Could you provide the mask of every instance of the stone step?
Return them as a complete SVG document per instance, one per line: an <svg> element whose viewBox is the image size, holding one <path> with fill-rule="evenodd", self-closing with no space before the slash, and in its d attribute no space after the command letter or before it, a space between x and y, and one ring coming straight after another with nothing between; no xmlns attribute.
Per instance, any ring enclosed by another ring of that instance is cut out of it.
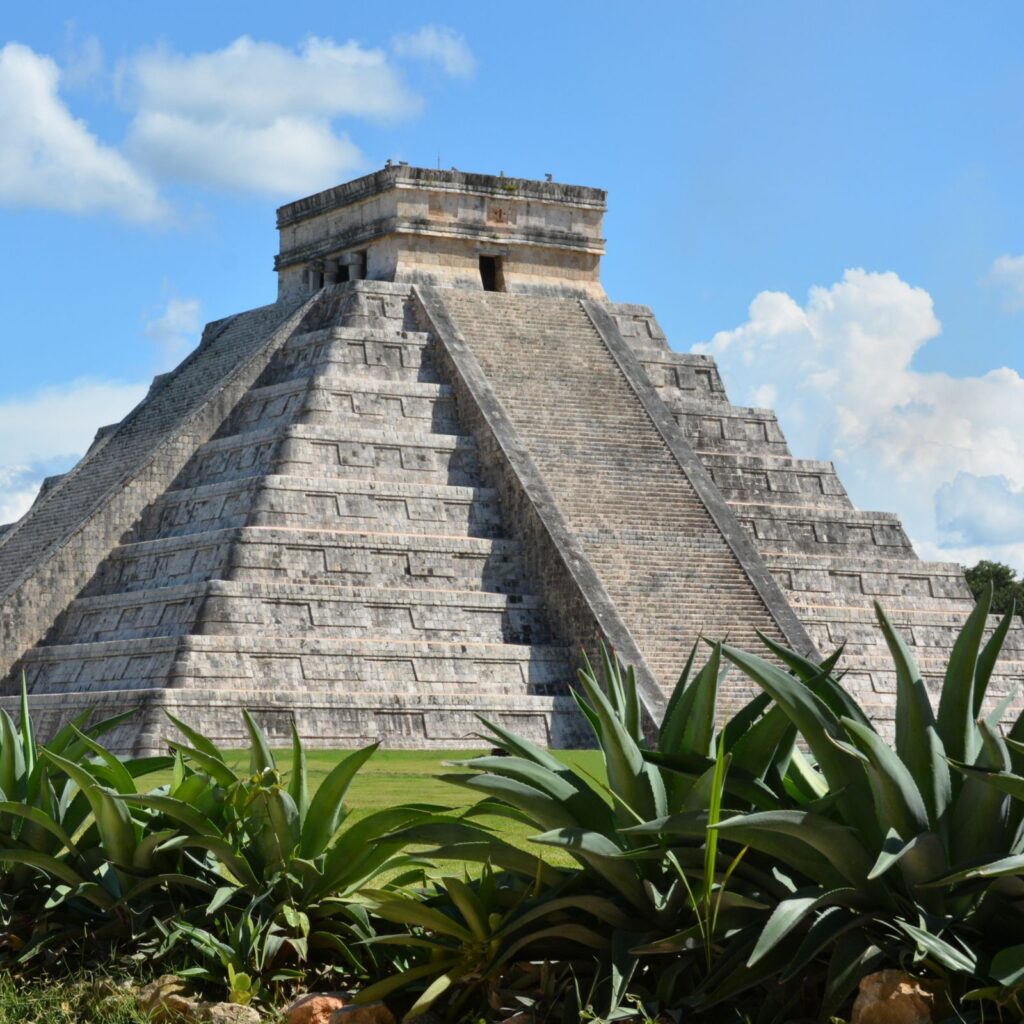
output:
<svg viewBox="0 0 1024 1024"><path fill-rule="evenodd" d="M741 525L745 527L764 558L777 558L782 565L788 556L823 556L847 561L851 558L866 557L915 560L913 550L897 516L883 513L861 512L856 510L820 507L789 508L778 506L734 504L732 509Z"/></svg>
<svg viewBox="0 0 1024 1024"><path fill-rule="evenodd" d="M337 425L327 426L294 425L282 428L248 432L213 440L204 445L176 481L176 487L189 487L261 474L326 475L470 486L476 483L479 477L474 439L466 436Z"/></svg>
<svg viewBox="0 0 1024 1024"><path fill-rule="evenodd" d="M429 338L426 333L374 331L363 328L333 327L294 336L268 369L262 384L278 383L294 378L326 373L333 375L357 375L384 380L437 381L436 371L426 354Z"/></svg>
<svg viewBox="0 0 1024 1024"><path fill-rule="evenodd" d="M241 713L244 707L265 731L273 747L289 747L293 724L308 748L358 748L376 740L388 748L479 749L487 743L480 738L480 715L543 747L568 748L586 745L588 733L572 697L516 693L462 692L433 694L401 691L339 692L255 686L244 681L236 689L203 689L200 681L183 689L112 687L85 692L33 693L29 703L38 734L51 735L78 713L91 709L97 719L129 710L136 712L133 718L104 737L104 745L116 753L136 755L166 753L168 740L182 738L164 711L196 728L223 749L247 747L250 743ZM17 715L17 698L3 698L0 703L11 715Z"/></svg>
<svg viewBox="0 0 1024 1024"><path fill-rule="evenodd" d="M490 488L327 477L270 474L169 491L145 513L130 538L142 540L248 525L421 533L495 538L503 534L496 493Z"/></svg>
<svg viewBox="0 0 1024 1024"><path fill-rule="evenodd" d="M407 694L412 698L457 700L483 694L531 695L548 696L566 693L569 680L568 650L554 645L525 646L505 643L449 643L395 638L347 639L322 637L238 636L189 636L112 641L32 648L23 659L27 685L34 702L38 694L84 693L87 704L91 694L114 690L125 691L167 686L174 690L191 689L222 692L267 690L285 697L321 693L338 695Z"/></svg>
<svg viewBox="0 0 1024 1024"><path fill-rule="evenodd" d="M730 454L721 452L711 453L700 453L700 460L719 486L728 490L748 490L755 494L812 496L816 501L822 498L846 498L846 491L836 473L836 468L833 464L812 459L796 459L787 456Z"/></svg>
<svg viewBox="0 0 1024 1024"><path fill-rule="evenodd" d="M328 426L337 423L352 422L367 427L459 434L452 390L449 385L418 382L375 380L353 376L320 376L297 378L251 390L233 415L220 436L291 423Z"/></svg>
<svg viewBox="0 0 1024 1024"><path fill-rule="evenodd" d="M358 587L212 580L200 583L78 598L63 613L51 641L60 644L179 635L228 635L317 636L347 638L367 638L397 635L433 640L530 644L548 640L541 603L537 597L451 589Z"/></svg>
<svg viewBox="0 0 1024 1024"><path fill-rule="evenodd" d="M967 608L974 605L959 565L949 563L930 563L917 560L868 556L857 553L842 557L819 555L765 553L765 562L794 602L830 604L861 604L876 598L887 608L891 602L894 607L919 600L919 607L929 607L932 601L967 602Z"/></svg>
<svg viewBox="0 0 1024 1024"><path fill-rule="evenodd" d="M518 541L399 533L371 533L331 530L306 530L248 526L124 544L112 553L83 597L197 583L211 578L256 583L279 581L350 585L370 583L376 586L475 589L500 593L525 592L520 545Z"/></svg>

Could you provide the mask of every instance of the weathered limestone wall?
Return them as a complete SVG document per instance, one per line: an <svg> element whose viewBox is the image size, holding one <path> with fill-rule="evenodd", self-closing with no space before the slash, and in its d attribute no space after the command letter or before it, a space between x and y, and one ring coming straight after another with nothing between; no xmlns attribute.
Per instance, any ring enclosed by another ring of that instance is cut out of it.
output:
<svg viewBox="0 0 1024 1024"><path fill-rule="evenodd" d="M209 326L200 347L172 373L157 379L147 399L32 507L25 517L6 533L0 546L0 677L8 674L23 652L44 637L55 620L149 503L163 492L200 444L210 438L265 366L274 348L296 327L311 304L265 307Z"/></svg>

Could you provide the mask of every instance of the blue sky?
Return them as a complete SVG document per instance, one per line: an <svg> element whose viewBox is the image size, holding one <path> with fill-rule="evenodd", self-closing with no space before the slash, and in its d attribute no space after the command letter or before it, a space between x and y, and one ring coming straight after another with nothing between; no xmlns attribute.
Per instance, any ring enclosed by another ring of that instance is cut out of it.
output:
<svg viewBox="0 0 1024 1024"><path fill-rule="evenodd" d="M601 186L610 190L604 279L611 298L651 304L676 348L714 352L734 401L775 405L796 455L834 459L857 505L900 511L922 555L968 561L985 554L1024 566L1024 189L1024 8L1015 3L855 3L409 4L95 3L8 6L0 23L0 294L4 308L0 386L0 521L21 513L42 476L73 464L98 425L119 418L140 397L153 374L173 366L195 341L203 322L273 300L274 207L395 159Z"/></svg>

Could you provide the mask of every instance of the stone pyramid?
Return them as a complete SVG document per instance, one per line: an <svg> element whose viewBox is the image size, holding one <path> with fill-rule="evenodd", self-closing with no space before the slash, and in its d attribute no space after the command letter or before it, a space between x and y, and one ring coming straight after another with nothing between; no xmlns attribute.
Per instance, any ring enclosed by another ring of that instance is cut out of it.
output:
<svg viewBox="0 0 1024 1024"><path fill-rule="evenodd" d="M551 746L574 746L585 736L569 691L581 655L605 635L635 667L646 710L656 720L691 644L702 635L756 648L758 630L815 657L845 641L846 683L881 722L892 718L894 682L871 613L879 597L912 644L927 680L936 686L957 629L972 605L960 566L919 561L895 515L854 510L831 464L793 458L771 411L730 405L712 359L672 351L648 307L609 303L599 281L605 194L595 188L396 166L280 208L279 301L208 325L198 348L121 422L101 429L85 458L65 476L49 480L26 516L0 533L0 671L9 703L23 671L44 732L83 709L139 712L114 735L114 747L141 753L161 748L168 709L227 745L244 742L239 708L248 707L276 741L287 741L292 721L312 744L343 747L376 738L397 746L472 747L480 713ZM1024 674L1024 630L1014 629L992 695L996 699ZM726 703L744 700L750 690L736 678Z"/></svg>

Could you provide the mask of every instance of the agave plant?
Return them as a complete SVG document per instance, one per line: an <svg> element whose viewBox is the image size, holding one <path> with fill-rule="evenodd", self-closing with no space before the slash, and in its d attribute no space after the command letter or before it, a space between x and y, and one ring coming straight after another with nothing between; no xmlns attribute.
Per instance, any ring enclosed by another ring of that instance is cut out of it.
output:
<svg viewBox="0 0 1024 1024"><path fill-rule="evenodd" d="M773 975L784 984L809 973L817 962L828 965L823 1013L835 1012L862 975L880 965L914 968L947 979L954 997L995 998L1009 1005L1024 974L1024 717L1018 718L1004 738L998 726L1010 703L1009 697L985 717L981 713L992 673L1013 616L1012 609L985 642L990 595L984 593L957 638L945 675L936 713L909 649L879 605L875 611L894 663L896 677L895 742L891 747L835 676L771 641L766 642L783 666L734 648L723 648L723 655L763 688L799 734L816 761L807 792L787 784L791 806L731 814L710 829L774 858L788 890L755 936L744 935L718 969L754 981Z"/></svg>
<svg viewBox="0 0 1024 1024"><path fill-rule="evenodd" d="M23 680L19 728L0 708L0 863L2 867L0 900L7 925L14 932L11 942L25 959L42 948L50 950L87 926L92 938L120 938L134 934L154 913L156 892L167 879L153 879L153 846L145 841L145 821L132 816L115 794L137 792L137 779L170 766L170 758L120 759L96 741L131 716L124 713L87 726L92 711L86 711L66 725L45 745L36 741ZM205 888L204 883L185 878L181 883Z"/></svg>
<svg viewBox="0 0 1024 1024"><path fill-rule="evenodd" d="M602 969L608 978L626 978L656 1006L678 1005L684 993L695 990L717 960L727 936L745 925L755 926L789 890L773 874L767 858L747 856L743 845L706 830L719 816L722 807L773 810L789 805L781 778L788 773L805 788L812 769L793 748L794 729L782 713L764 713L771 699L759 695L720 732L716 727L717 695L723 674L720 648L715 647L707 664L694 673L694 650L669 704L655 749L647 749L634 677L608 650L602 653L603 685L589 663L580 674L579 707L590 725L603 758L604 778L589 777L495 723L484 720L488 739L505 756L478 757L454 763L462 771L442 777L480 795L481 799L460 817L450 815L404 829L394 838L433 845L424 854L430 858L487 862L527 877L539 877L560 894L605 900L618 911L614 928L606 928ZM538 854L515 847L483 822L496 817L535 829L529 843L542 848ZM575 861L575 869L559 870L542 860L543 847L557 849Z"/></svg>
<svg viewBox="0 0 1024 1024"><path fill-rule="evenodd" d="M456 1017L473 998L497 1009L500 991L509 969L526 955L532 960L568 960L574 951L602 948L607 942L603 934L608 925L628 926L629 922L608 899L576 895L562 896L547 889L538 877L532 883L510 872L496 874L488 863L477 878L444 877L425 889L399 894L394 891L372 894L375 915L409 930L401 933L377 936L372 942L422 954L406 968L360 992L358 1002L369 1003L417 983L422 990L403 1019L412 1020L428 1011L442 996L449 996L449 1015Z"/></svg>
<svg viewBox="0 0 1024 1024"><path fill-rule="evenodd" d="M194 913L169 929L164 954L189 946L210 960L274 982L296 977L312 961L335 963L338 970L362 978L373 961L373 951L361 944L373 934L368 910L356 894L372 881L386 874L392 887L423 874L421 862L403 852L401 843L383 838L406 824L418 821L438 808L413 805L391 808L352 820L345 799L352 780L377 748L376 744L351 752L310 792L305 750L293 726L292 769L286 782L262 728L243 712L252 747L248 773L237 773L217 745L182 721L171 718L185 739L168 741L175 754L174 777L166 792L121 795L122 803L151 812L152 841L158 855L180 854L182 867L210 886L211 895L198 918ZM206 961L187 973L210 979L210 964Z"/></svg>

